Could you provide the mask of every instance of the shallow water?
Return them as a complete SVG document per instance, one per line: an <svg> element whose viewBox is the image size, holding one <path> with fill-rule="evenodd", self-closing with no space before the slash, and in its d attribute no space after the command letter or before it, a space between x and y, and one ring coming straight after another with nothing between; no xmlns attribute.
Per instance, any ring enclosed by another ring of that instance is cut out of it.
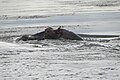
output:
<svg viewBox="0 0 120 80"><path fill-rule="evenodd" d="M1 9L0 13L1 17L2 15L13 16L24 16L41 15L48 15L46 16L52 15L56 15L61 14L59 15L70 14L74 14L84 12L93 12L110 11L119 11L120 9L120 1L118 0L100 0L102 1L96 0L83 0L85 1L79 0L33 0L35 1L31 0L19 0L21 1L15 0L9 0L11 1L5 0L0 0L0 9Z"/></svg>
<svg viewBox="0 0 120 80"><path fill-rule="evenodd" d="M115 80L120 80L120 42L120 36L119 38L120 32L120 0L82 0L84 1L78 0L22 0L0 0L0 57L0 80ZM67 40L52 40L30 41L22 41L16 42L16 39L21 36L26 34L29 35L37 33L43 30L48 27L51 27L55 29L60 26L63 28L74 32L77 34L88 34L91 36L81 36L85 41ZM106 35L113 36L113 37L103 37ZM118 35L118 37L114 37L113 35Z"/></svg>
<svg viewBox="0 0 120 80"><path fill-rule="evenodd" d="M17 27L28 27L45 26L55 26L60 25L60 26L64 25L68 26L69 24L70 26L73 25L73 27L76 26L78 26L77 29L70 29L77 33L89 33L104 34L102 33L107 34L120 34L120 15L119 17L120 13L118 12L104 12L102 13L87 13L76 15L67 15L59 16L55 16L44 18L28 19L21 19L13 20L15 19L5 20L1 20L1 24L0 22L1 28L7 28L12 27L10 28Z"/></svg>
<svg viewBox="0 0 120 80"><path fill-rule="evenodd" d="M101 0L103 1L95 0L83 0L85 1L77 0L37 0L32 1L30 0L19 0L21 1L13 0L10 1L6 0L0 0L0 10L1 8L0 15L0 28L4 28L23 27L29 27L44 26L48 26L53 25L51 26L58 25L80 25L81 28L74 30L74 32L79 33L87 33L106 34L120 34L119 29L120 31L120 15L120 1L118 0Z"/></svg>

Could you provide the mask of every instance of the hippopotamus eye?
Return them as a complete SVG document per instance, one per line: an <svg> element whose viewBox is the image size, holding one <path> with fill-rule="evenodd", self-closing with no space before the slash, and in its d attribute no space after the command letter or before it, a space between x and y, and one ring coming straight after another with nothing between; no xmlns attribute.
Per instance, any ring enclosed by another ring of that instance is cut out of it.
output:
<svg viewBox="0 0 120 80"><path fill-rule="evenodd" d="M46 32L49 33L49 31Z"/></svg>

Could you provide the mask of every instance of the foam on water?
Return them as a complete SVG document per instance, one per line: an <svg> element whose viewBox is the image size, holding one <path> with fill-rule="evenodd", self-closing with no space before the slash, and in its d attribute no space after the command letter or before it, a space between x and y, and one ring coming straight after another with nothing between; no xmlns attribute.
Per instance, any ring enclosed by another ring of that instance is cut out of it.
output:
<svg viewBox="0 0 120 80"><path fill-rule="evenodd" d="M110 39L110 41L106 42L102 42L98 40L94 41L95 40L86 41L88 40L83 41L69 40L55 40L27 41L22 41L16 42L14 41L16 38L28 33L34 33L37 31L42 30L41 27L36 27L38 28L33 27L29 27L27 28L10 28L0 29L0 34L1 32L0 39L0 79L12 80L15 79L19 80L24 79L22 80L31 79L35 80L33 79L48 80L46 79L53 80L59 79L64 80L64 79L68 80L72 79L73 80L81 79L85 80L91 78L89 79L94 79L94 80L99 78L99 76L106 79L110 80L115 79L119 79L120 67L119 69L120 61L120 42L119 38ZM87 75L89 74L90 76ZM117 75L119 76L114 76Z"/></svg>

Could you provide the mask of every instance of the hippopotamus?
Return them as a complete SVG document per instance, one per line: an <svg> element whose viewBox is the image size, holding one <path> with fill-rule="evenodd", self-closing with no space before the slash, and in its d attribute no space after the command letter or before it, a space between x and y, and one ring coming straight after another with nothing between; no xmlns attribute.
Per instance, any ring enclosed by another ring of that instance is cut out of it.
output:
<svg viewBox="0 0 120 80"><path fill-rule="evenodd" d="M61 27L57 28L59 29L54 30L54 29L50 27L41 32L31 35L24 35L18 39L17 38L18 41L21 40L25 41L30 40L38 40L51 39L62 39L60 38L64 39L75 40L83 40L79 35L74 33L71 31L65 29L61 29Z"/></svg>

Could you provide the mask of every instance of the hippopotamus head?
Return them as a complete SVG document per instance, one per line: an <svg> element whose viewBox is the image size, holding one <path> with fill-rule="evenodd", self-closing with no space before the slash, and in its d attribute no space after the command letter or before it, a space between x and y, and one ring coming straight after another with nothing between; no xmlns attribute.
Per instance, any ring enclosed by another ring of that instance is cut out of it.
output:
<svg viewBox="0 0 120 80"><path fill-rule="evenodd" d="M60 37L59 29L55 30L52 30L54 29L50 27L46 29L45 28L44 38L47 39L59 39Z"/></svg>
<svg viewBox="0 0 120 80"><path fill-rule="evenodd" d="M29 39L29 35L24 35L21 37L16 39L16 41L21 41L19 40L27 41Z"/></svg>

